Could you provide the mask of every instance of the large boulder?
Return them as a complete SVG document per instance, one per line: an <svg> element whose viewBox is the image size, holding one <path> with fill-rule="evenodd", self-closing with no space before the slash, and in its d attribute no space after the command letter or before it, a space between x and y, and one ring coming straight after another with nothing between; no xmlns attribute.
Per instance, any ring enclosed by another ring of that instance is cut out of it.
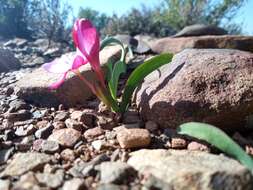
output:
<svg viewBox="0 0 253 190"><path fill-rule="evenodd" d="M67 106L72 106L77 104L81 104L85 103L87 99L93 96L92 92L90 90L77 76L70 72L68 75L67 79L61 87L53 91L48 88L51 83L56 82L59 78L59 74L54 74L46 72L43 68L38 68L31 73L26 75L20 80L15 84L17 91L17 95L26 100L32 103L43 106L56 106L60 104L63 104ZM100 61L103 68L104 68L105 64L109 59L114 57L114 56L118 57L120 53L120 46L110 46L103 49L100 53ZM80 70L83 76L88 80L93 82L97 80L89 64L86 65L82 66ZM62 56L60 59L64 59L68 57L74 56L75 52L71 52Z"/></svg>
<svg viewBox="0 0 253 190"><path fill-rule="evenodd" d="M173 36L174 37L181 37L194 36L211 35L223 35L227 34L227 31L219 27L213 25L195 24L196 25L192 25L184 27L183 29Z"/></svg>
<svg viewBox="0 0 253 190"><path fill-rule="evenodd" d="M164 53L168 52L173 53L177 53L187 48L198 48L202 49L213 48L218 48L223 49L221 48L230 49L235 49L253 52L253 37L251 36L244 36L228 35L225 35L221 36L206 36L186 37L174 38L168 37L159 39L154 42L150 43L152 51L156 53Z"/></svg>
<svg viewBox="0 0 253 190"><path fill-rule="evenodd" d="M21 65L20 61L16 58L15 57L13 53L9 50L5 49L1 49L0 47L0 73L3 72L7 72L11 70L16 70L20 69Z"/></svg>
<svg viewBox="0 0 253 190"><path fill-rule="evenodd" d="M136 100L141 116L146 120L152 120L164 127L168 127L175 128L182 123L190 121L197 121L210 123L224 129L238 129L242 130L253 125L252 121L253 105L253 54L237 50L219 49L187 49L176 55L174 57L171 63L164 66L158 71L154 72L147 77L137 93Z"/></svg>
<svg viewBox="0 0 253 190"><path fill-rule="evenodd" d="M214 155L203 152L178 150L164 150L160 149L152 150L147 150L143 149L132 153L130 153L130 158L127 163L133 167L138 171L145 176L147 181L143 184L149 189L164 189L171 190L169 189L182 190L222 190L226 189L233 190L249 190L253 188L252 177L251 172L241 165L236 161L220 155Z"/></svg>

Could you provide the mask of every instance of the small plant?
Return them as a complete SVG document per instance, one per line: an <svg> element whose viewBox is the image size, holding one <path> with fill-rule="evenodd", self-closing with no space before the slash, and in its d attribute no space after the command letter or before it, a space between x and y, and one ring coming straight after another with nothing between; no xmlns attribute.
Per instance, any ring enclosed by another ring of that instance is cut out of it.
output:
<svg viewBox="0 0 253 190"><path fill-rule="evenodd" d="M89 20L84 19L80 19L75 22L72 32L73 39L76 49L76 55L72 58L64 58L59 60L55 60L49 63L44 64L43 68L49 72L54 73L61 73L62 75L58 81L50 85L50 89L57 89L61 85L62 85L69 72L74 72L90 89L98 98L114 112L123 113L126 111L130 103L132 95L137 86L141 83L146 76L161 66L170 62L173 56L172 54L161 54L145 62L139 66L132 72L127 81L122 96L121 101L119 101L120 97L117 97L118 83L120 75L126 72L126 64L125 60L127 48L118 40L110 37L100 42L98 33ZM107 82L105 79L105 75L100 65L99 52L105 47L113 44L117 44L121 46L121 59L114 63L109 61L107 65ZM97 78L97 82L92 82L88 80L80 73L79 68L89 63Z"/></svg>
<svg viewBox="0 0 253 190"><path fill-rule="evenodd" d="M226 134L221 130L211 125L203 123L194 122L191 122L180 125L177 130L179 134L186 135L202 140L203 140L209 143L225 153L230 156L233 157L239 161L244 165L252 172L253 172L253 159L235 142Z"/></svg>

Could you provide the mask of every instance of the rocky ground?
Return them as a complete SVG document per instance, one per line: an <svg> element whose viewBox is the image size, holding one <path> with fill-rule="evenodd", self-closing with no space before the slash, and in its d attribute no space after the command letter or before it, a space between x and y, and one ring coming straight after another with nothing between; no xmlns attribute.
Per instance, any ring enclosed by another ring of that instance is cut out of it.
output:
<svg viewBox="0 0 253 190"><path fill-rule="evenodd" d="M1 67L11 55L0 59L0 178L0 190L7 190L11 189L20 190L41 190L59 189L66 190L97 189L103 190L152 189L178 190L191 189L209 190L230 189L253 190L253 178L251 173L244 167L236 161L221 154L218 150L203 142L177 135L175 129L180 123L192 120L212 123L226 130L249 154L253 155L253 142L251 128L252 124L251 119L253 100L253 54L239 50L205 49L185 50L175 56L171 65L163 67L159 72L155 72L146 80L136 95L135 100L127 113L121 118L110 112L96 99L89 92L83 93L88 88L75 89L72 84L76 82L76 76L69 76L65 84L56 92L49 91L46 86L58 76L52 77L40 69L39 65L56 57L70 49L58 48L60 53L56 51L57 47L40 49L46 41L40 40L40 45L20 39L15 39L5 44L3 51L12 51L17 59L12 59L14 67L8 63L8 69L4 66L1 72ZM138 46L135 52L134 58L129 58L128 73L145 59L157 53L170 51L173 46L166 49L165 45L160 48L162 40L166 45L168 40L184 41L188 38L166 38L152 41L148 38L140 36L136 39L142 39L144 44ZM101 61L102 65L110 58L117 55L120 50L116 47L111 47L102 54ZM231 36L215 37L188 37L189 41L215 38L216 44L222 44L220 39L231 39ZM81 73L92 77L90 70L87 66ZM234 48L253 51L251 43L241 48ZM203 48L208 48L209 43L202 43ZM244 37L232 37L244 41ZM122 78L121 85L125 80L127 75ZM177 46L175 52L179 52Z"/></svg>

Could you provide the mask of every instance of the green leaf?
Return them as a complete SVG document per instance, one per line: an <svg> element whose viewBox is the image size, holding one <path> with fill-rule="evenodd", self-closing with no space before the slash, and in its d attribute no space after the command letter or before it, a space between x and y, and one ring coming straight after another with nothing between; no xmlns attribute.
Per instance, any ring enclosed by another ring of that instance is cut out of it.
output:
<svg viewBox="0 0 253 190"><path fill-rule="evenodd" d="M146 76L163 65L167 64L170 62L171 62L173 55L171 54L161 54L147 61L140 65L132 72L127 81L122 98L122 101L120 105L120 110L122 113L125 112L131 100L132 95L137 86L143 81Z"/></svg>
<svg viewBox="0 0 253 190"><path fill-rule="evenodd" d="M108 83L110 91L110 92L112 96L115 100L117 99L116 94L117 96L117 91L119 78L121 74L126 72L126 64L124 62L120 61L116 62L113 68L111 75L111 77Z"/></svg>
<svg viewBox="0 0 253 190"><path fill-rule="evenodd" d="M216 147L228 155L235 158L252 171L253 171L253 159L235 142L226 134L221 130L211 125L203 123L193 122L188 122L190 123L181 124L177 130L179 134L186 135L205 141Z"/></svg>
<svg viewBox="0 0 253 190"><path fill-rule="evenodd" d="M106 46L114 44L117 44L121 46L121 51L122 51L121 55L121 59L119 59L123 62L125 62L125 59L126 53L124 45L117 39L112 37L108 37L106 38L101 42L100 47L100 51L106 47Z"/></svg>

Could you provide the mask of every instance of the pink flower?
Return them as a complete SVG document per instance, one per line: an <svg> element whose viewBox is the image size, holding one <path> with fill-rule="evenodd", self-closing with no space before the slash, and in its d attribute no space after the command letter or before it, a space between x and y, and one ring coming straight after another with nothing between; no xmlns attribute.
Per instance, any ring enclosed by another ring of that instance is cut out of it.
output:
<svg viewBox="0 0 253 190"><path fill-rule="evenodd" d="M85 19L78 19L75 23L72 32L73 39L75 44L76 48L80 50L86 58L97 75L99 79L99 80L104 86L104 78L103 73L100 66L99 56L100 46L99 36L97 31L95 27L93 27L93 26L89 20Z"/></svg>
<svg viewBox="0 0 253 190"><path fill-rule="evenodd" d="M63 83L66 78L68 71L77 71L79 67L89 62L92 68L93 69L102 85L105 87L104 78L103 73L100 66L99 55L100 47L99 36L97 32L95 27L93 27L90 21L85 19L78 19L75 23L72 32L73 38L76 48L76 54L74 58L63 57L59 60L55 60L49 63L43 64L43 68L49 72L54 73L60 73L62 74L59 80L51 85L50 86L51 89L55 89L59 87ZM93 86L86 80L86 84L91 87Z"/></svg>
<svg viewBox="0 0 253 190"><path fill-rule="evenodd" d="M45 70L52 73L56 73L61 74L61 76L59 80L48 87L51 89L56 89L61 85L62 85L66 78L69 71L74 71L78 69L81 66L87 63L88 62L77 49L77 52L75 56L73 57L67 54L65 55L63 55L61 59L57 59L51 62L47 63L42 66Z"/></svg>

